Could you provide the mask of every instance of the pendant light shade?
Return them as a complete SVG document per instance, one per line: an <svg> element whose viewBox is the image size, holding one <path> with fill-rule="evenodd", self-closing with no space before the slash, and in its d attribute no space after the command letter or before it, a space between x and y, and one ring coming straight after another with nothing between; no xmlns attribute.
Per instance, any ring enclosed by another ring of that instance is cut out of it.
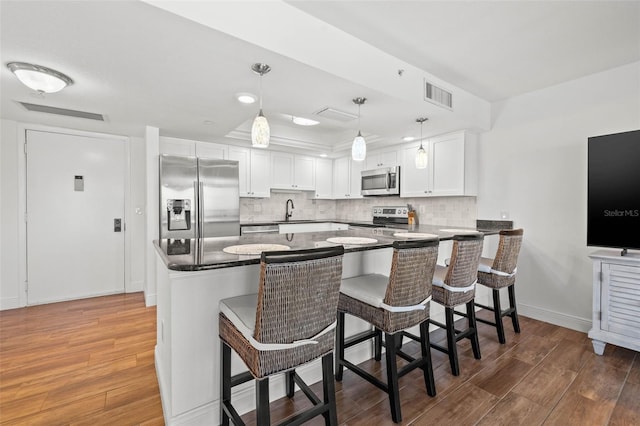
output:
<svg viewBox="0 0 640 426"><path fill-rule="evenodd" d="M73 84L73 80L64 74L52 69L38 65L18 62L7 63L7 66L23 84L35 91L42 93L54 93L63 89L68 85Z"/></svg>
<svg viewBox="0 0 640 426"><path fill-rule="evenodd" d="M419 122L421 131L420 136L420 146L416 154L415 161L415 165L417 169L424 169L427 167L428 157L427 153L423 146L422 137L423 139L422 130L422 126L423 122L428 120L428 118L421 117L416 119L416 122Z"/></svg>
<svg viewBox="0 0 640 426"><path fill-rule="evenodd" d="M254 120L251 131L252 146L258 148L266 148L269 146L270 136L270 128L267 120L263 113L262 106L262 76L271 70L269 65L260 63L252 64L252 69L255 73L260 75L260 108L258 114Z"/></svg>
<svg viewBox="0 0 640 426"><path fill-rule="evenodd" d="M358 105L358 127L359 131L352 144L352 161L364 161L366 157L366 142L364 138L361 134L360 127L360 106L365 103L366 99L367 98L360 97L353 99L353 102Z"/></svg>

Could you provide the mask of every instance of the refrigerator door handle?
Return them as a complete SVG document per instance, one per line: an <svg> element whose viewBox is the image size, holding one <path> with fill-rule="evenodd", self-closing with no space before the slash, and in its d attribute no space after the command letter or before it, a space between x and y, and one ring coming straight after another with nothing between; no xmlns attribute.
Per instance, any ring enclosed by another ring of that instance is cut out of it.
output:
<svg viewBox="0 0 640 426"><path fill-rule="evenodd" d="M202 238L204 234L204 229L203 231L204 223L204 187L203 182L199 182L198 199L198 219L199 221L198 226L197 237Z"/></svg>

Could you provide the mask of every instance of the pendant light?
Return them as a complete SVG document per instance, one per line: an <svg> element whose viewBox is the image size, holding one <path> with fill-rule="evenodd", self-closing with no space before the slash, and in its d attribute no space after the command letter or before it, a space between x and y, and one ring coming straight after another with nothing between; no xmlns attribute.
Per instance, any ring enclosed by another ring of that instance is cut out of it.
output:
<svg viewBox="0 0 640 426"><path fill-rule="evenodd" d="M252 146L259 148L268 148L270 137L270 128L267 120L262 111L262 78L264 74L268 73L271 69L269 65L261 63L254 63L251 68L256 74L260 75L260 108L258 114L254 120L251 131Z"/></svg>
<svg viewBox="0 0 640 426"><path fill-rule="evenodd" d="M366 102L366 98L362 97L354 98L353 102L358 105L358 133L353 142L352 147L352 160L357 161L364 161L366 154L366 142L364 138L361 134L360 127L360 106Z"/></svg>
<svg viewBox="0 0 640 426"><path fill-rule="evenodd" d="M24 85L40 93L54 93L63 89L67 86L73 84L73 80L69 77L62 73L52 69L43 66L19 62L11 62L6 65Z"/></svg>
<svg viewBox="0 0 640 426"><path fill-rule="evenodd" d="M427 166L427 162L428 158L426 150L423 147L423 143L422 141L423 135L422 133L423 123L429 119L425 117L416 118L416 122L420 122L420 146L416 154L415 161L415 165L417 169L425 169Z"/></svg>

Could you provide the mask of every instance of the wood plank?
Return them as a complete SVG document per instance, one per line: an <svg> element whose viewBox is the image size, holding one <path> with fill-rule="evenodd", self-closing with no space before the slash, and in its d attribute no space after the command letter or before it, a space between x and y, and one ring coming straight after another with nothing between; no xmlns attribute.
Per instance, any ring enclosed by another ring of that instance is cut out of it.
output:
<svg viewBox="0 0 640 426"><path fill-rule="evenodd" d="M509 356L505 356L491 363L479 373L471 379L471 383L480 388L500 398L504 397L513 388L533 369L534 365L530 364Z"/></svg>
<svg viewBox="0 0 640 426"><path fill-rule="evenodd" d="M565 393L570 385L578 374L573 371L553 366L547 366L537 365L513 390L513 392L528 399L549 410L553 408Z"/></svg>
<svg viewBox="0 0 640 426"><path fill-rule="evenodd" d="M640 384L632 383L627 381L622 390L612 414L609 424L610 426L635 425L640 425Z"/></svg>
<svg viewBox="0 0 640 426"><path fill-rule="evenodd" d="M501 399L478 424L478 426L501 426L524 425L542 425L550 410L544 408L532 401L520 395L511 392Z"/></svg>

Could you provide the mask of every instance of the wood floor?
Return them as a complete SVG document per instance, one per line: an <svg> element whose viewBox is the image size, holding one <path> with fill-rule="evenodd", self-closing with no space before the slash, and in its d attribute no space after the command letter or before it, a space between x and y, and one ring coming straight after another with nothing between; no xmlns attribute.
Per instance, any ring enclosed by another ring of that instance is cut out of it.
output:
<svg viewBox="0 0 640 426"><path fill-rule="evenodd" d="M67 425L162 425L163 418L153 360L153 351L156 337L155 308L145 308L142 294L128 294L52 304L0 312L0 424ZM499 345L493 328L479 324L482 360L474 360L468 342L460 342L461 375L453 378L445 355L432 350L438 395L434 398L427 397L421 372L415 371L401 379L402 423L414 425L516 425L640 425L640 353L608 345L603 357L595 355L585 334L526 318L521 317L522 332L519 336L508 330L506 345ZM344 425L391 425L387 398L383 392L346 370L343 381L336 384L339 422ZM284 398L272 404L272 421L278 421L307 406L307 399L298 391L292 400ZM384 377L383 363L368 361L366 365L379 377ZM432 341L444 340L444 335L439 331L432 333ZM243 416L250 425L253 421L253 412ZM320 419L314 419L311 424L324 424Z"/></svg>

